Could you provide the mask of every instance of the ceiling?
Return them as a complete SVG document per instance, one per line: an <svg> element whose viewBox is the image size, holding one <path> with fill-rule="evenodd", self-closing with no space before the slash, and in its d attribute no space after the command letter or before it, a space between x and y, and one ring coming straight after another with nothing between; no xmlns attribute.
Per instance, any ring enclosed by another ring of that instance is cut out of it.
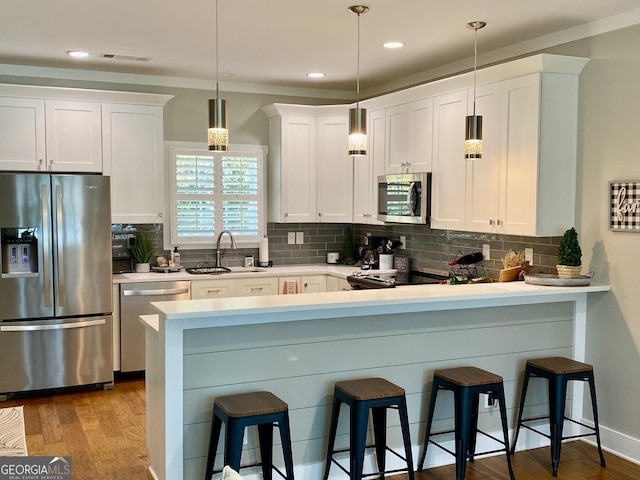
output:
<svg viewBox="0 0 640 480"><path fill-rule="evenodd" d="M3 3L0 24L0 65L0 74L5 73L7 65L72 68L83 71L112 72L196 80L206 87L215 85L215 0L125 0L93 1L71 0L16 0ZM474 32L466 27L468 21L483 20L488 27L478 32L478 51L480 55L542 38L557 44L572 38L571 31L586 37L609 24L623 26L627 23L640 23L640 8L637 0L365 0L371 11L360 17L360 84L363 91L446 64L465 61L465 69L472 66ZM219 0L219 71L221 84L257 84L275 87L293 87L340 91L355 91L357 47L357 16L348 11L348 7L357 3L352 0ZM64 52L73 49L87 50L92 56L83 62L69 58ZM380 45L389 40L402 41L407 45L399 50L386 50ZM149 58L145 61L100 58L102 54ZM325 72L326 78L313 80L305 76L312 71Z"/></svg>

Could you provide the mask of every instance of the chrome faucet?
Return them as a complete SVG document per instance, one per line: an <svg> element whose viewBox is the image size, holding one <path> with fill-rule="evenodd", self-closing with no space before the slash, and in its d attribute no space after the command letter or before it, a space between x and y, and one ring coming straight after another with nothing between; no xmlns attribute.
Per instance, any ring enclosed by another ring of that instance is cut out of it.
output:
<svg viewBox="0 0 640 480"><path fill-rule="evenodd" d="M228 230L223 230L219 235L217 239L216 246L216 262L215 267L221 267L221 256L222 258L221 249L221 239L224 234L228 235L231 241L231 248L236 249L237 247L232 233Z"/></svg>

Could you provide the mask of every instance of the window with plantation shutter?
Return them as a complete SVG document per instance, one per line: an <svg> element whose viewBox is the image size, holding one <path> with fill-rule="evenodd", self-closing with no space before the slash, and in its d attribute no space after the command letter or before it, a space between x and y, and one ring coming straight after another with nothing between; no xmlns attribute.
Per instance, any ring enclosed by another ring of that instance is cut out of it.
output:
<svg viewBox="0 0 640 480"><path fill-rule="evenodd" d="M211 248L221 231L228 230L232 232L238 244L256 244L264 234L264 208L262 181L262 152L216 152L192 150L171 149L172 180L171 244L185 247L198 248Z"/></svg>

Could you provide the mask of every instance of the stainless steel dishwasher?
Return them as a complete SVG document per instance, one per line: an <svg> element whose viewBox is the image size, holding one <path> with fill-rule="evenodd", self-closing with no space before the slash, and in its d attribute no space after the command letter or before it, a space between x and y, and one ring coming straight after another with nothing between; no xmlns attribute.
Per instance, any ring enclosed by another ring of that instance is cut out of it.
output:
<svg viewBox="0 0 640 480"><path fill-rule="evenodd" d="M120 322L121 372L127 372L145 370L145 334L144 327L139 320L140 315L157 313L149 303L154 302L180 300L190 300L190 281L175 281L163 282L152 282L121 284L120 291Z"/></svg>

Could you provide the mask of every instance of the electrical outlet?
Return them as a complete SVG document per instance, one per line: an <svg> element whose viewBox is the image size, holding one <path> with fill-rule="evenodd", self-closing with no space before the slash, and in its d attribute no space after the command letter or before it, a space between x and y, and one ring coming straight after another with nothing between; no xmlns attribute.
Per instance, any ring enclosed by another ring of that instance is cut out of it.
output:
<svg viewBox="0 0 640 480"><path fill-rule="evenodd" d="M533 266L534 264L534 253L533 248L525 248L525 261L528 261L530 266Z"/></svg>
<svg viewBox="0 0 640 480"><path fill-rule="evenodd" d="M406 249L406 236L400 236L400 238L399 239L402 244L399 248L402 249Z"/></svg>
<svg viewBox="0 0 640 480"><path fill-rule="evenodd" d="M498 401L497 397L493 396L495 395L491 393L489 394L482 394L484 398L484 408L488 409L498 407Z"/></svg>
<svg viewBox="0 0 640 480"><path fill-rule="evenodd" d="M288 232L288 244L295 244L296 242L296 237L295 232Z"/></svg>
<svg viewBox="0 0 640 480"><path fill-rule="evenodd" d="M295 243L298 244L303 244L304 242L304 232L296 232L295 235Z"/></svg>
<svg viewBox="0 0 640 480"><path fill-rule="evenodd" d="M490 260L490 244L483 244L482 247L482 251L484 259L485 260Z"/></svg>

